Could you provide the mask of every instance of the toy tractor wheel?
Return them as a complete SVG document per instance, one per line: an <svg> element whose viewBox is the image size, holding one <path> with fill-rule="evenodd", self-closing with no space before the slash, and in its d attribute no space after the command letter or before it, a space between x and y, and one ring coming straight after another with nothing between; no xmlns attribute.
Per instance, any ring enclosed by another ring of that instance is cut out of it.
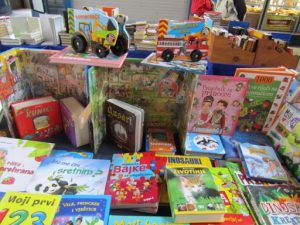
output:
<svg viewBox="0 0 300 225"><path fill-rule="evenodd" d="M167 62L169 62L173 60L174 56L173 50L172 52L170 49L167 49L163 51L162 55L162 59Z"/></svg>
<svg viewBox="0 0 300 225"><path fill-rule="evenodd" d="M190 56L191 57L191 61L194 62L198 62L202 57L202 52L199 50L193 50Z"/></svg>
<svg viewBox="0 0 300 225"><path fill-rule="evenodd" d="M88 45L87 42L83 36L79 34L74 34L71 41L72 48L73 48L75 52L80 53L84 53L86 50Z"/></svg>
<svg viewBox="0 0 300 225"><path fill-rule="evenodd" d="M120 56L124 54L128 51L127 42L127 41L123 36L119 36L116 42L115 46L111 46L111 51L112 51L114 55L119 56Z"/></svg>
<svg viewBox="0 0 300 225"><path fill-rule="evenodd" d="M99 58L103 58L107 56L109 53L109 49L105 48L103 45L99 44L98 43L95 47L95 53Z"/></svg>

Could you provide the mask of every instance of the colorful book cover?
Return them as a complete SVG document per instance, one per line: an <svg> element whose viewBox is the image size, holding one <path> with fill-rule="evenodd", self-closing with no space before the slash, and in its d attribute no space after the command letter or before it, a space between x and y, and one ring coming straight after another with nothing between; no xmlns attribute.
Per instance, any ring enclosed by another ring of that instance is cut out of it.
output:
<svg viewBox="0 0 300 225"><path fill-rule="evenodd" d="M299 110L300 110L300 86L298 86L297 89L296 89L291 97L289 102L296 108ZM298 85L300 85L299 82Z"/></svg>
<svg viewBox="0 0 300 225"><path fill-rule="evenodd" d="M300 188L288 188L279 186L275 187L258 187L248 186L247 189L251 198L251 205L255 212L261 225L275 225L282 224L289 225L300 224L300 212L299 208L300 198Z"/></svg>
<svg viewBox="0 0 300 225"><path fill-rule="evenodd" d="M6 67L7 65L5 59L4 60L1 56L0 59L0 99L2 100L6 98L11 94L13 93L14 78L13 76Z"/></svg>
<svg viewBox="0 0 300 225"><path fill-rule="evenodd" d="M26 190L30 193L37 193L61 195L103 195L109 171L110 161L108 160L88 159L84 159L53 157L47 157L42 162L39 167L35 172Z"/></svg>
<svg viewBox="0 0 300 225"><path fill-rule="evenodd" d="M33 99L24 101L12 104L12 109L14 117L18 130L20 138L24 139L37 140L41 140L59 133L62 131L62 122L60 108L58 101L51 97L43 97L45 98Z"/></svg>
<svg viewBox="0 0 300 225"><path fill-rule="evenodd" d="M158 153L167 154L175 154L176 150L175 142L174 139L173 134L170 130L161 128L149 128L148 131L146 143L146 151L150 151Z"/></svg>
<svg viewBox="0 0 300 225"><path fill-rule="evenodd" d="M0 203L0 223L4 225L5 224L38 224L51 225L54 217L59 205L61 198L61 196L34 194L15 192L6 192Z"/></svg>
<svg viewBox="0 0 300 225"><path fill-rule="evenodd" d="M217 187L211 174L207 168L167 168L167 185L169 196L172 215L174 222L188 222L192 223L203 222L223 222L225 210L225 206ZM214 218L210 218L211 215L215 216ZM196 216L200 216L197 219Z"/></svg>
<svg viewBox="0 0 300 225"><path fill-rule="evenodd" d="M112 197L111 208L124 208L153 207L158 204L158 186L155 173L155 154L151 152L146 152L144 153L135 153L131 154L127 153L121 154L114 154L111 165L109 178L107 182L105 193L107 195L111 195Z"/></svg>
<svg viewBox="0 0 300 225"><path fill-rule="evenodd" d="M61 200L58 211L55 216L53 220L52 225L67 225L71 224L102 225L107 225L108 223L109 214L111 197L104 195L90 195L92 196L84 195L85 196L80 195L72 196L68 195L64 195Z"/></svg>
<svg viewBox="0 0 300 225"><path fill-rule="evenodd" d="M236 184L233 179L228 169L218 167L220 168L210 168L209 170L213 176L215 182L219 190L220 195L221 195L225 205L225 221L219 225L229 225L236 224L251 225L255 225L255 224L240 193L237 188Z"/></svg>
<svg viewBox="0 0 300 225"><path fill-rule="evenodd" d="M239 129L242 131L258 131L267 132L270 128L276 118L276 116L284 101L287 95L290 86L293 80L294 74L290 73L287 71L270 71L260 70L242 69L240 68L236 70L235 77L242 77L249 78L250 82L249 87L240 117L239 122Z"/></svg>
<svg viewBox="0 0 300 225"><path fill-rule="evenodd" d="M174 223L171 217L149 216L124 216L110 215L109 220L109 225L153 225L176 225L178 224ZM185 224L181 224L184 225L188 225L186 222Z"/></svg>
<svg viewBox="0 0 300 225"><path fill-rule="evenodd" d="M285 171L280 162L273 148L268 146L254 145L247 143L241 143L238 148L242 159L244 168L247 175L250 178L258 180L262 180L270 182L287 182L288 178Z"/></svg>
<svg viewBox="0 0 300 225"><path fill-rule="evenodd" d="M192 155L198 155L210 157L219 159L223 158L224 154L225 154L225 150L223 146L219 135L209 135L193 133L189 132L187 135L185 145L185 154Z"/></svg>
<svg viewBox="0 0 300 225"><path fill-rule="evenodd" d="M39 166L42 160L50 154L54 144L43 142L29 141L17 139L10 138L0 137L0 191L6 192L7 191L25 191L28 184L34 173Z"/></svg>
<svg viewBox="0 0 300 225"><path fill-rule="evenodd" d="M238 121L243 104L245 96L248 90L249 80L245 78L241 78L224 76L213 76L199 76L198 84L194 96L194 98L191 117L188 124L188 131L210 134L214 134L233 135L233 134L238 123Z"/></svg>
<svg viewBox="0 0 300 225"><path fill-rule="evenodd" d="M51 152L50 157L60 157L65 158L63 157L70 158L82 158L93 159L94 155L92 152L82 151L74 151L60 150L56 150L56 149Z"/></svg>

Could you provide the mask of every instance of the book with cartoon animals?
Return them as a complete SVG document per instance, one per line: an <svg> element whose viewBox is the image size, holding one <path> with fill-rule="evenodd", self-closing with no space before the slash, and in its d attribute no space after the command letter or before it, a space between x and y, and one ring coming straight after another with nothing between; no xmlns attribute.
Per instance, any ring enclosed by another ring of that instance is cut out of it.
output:
<svg viewBox="0 0 300 225"><path fill-rule="evenodd" d="M238 149L240 156L242 160L242 164L245 170L247 177L258 180L266 181L271 182L288 182L288 178L286 173L279 160L273 148L268 146L254 145L247 143L240 143Z"/></svg>
<svg viewBox="0 0 300 225"><path fill-rule="evenodd" d="M225 206L217 187L208 168L167 168L166 177L167 175L167 187L169 195L171 212L175 223L201 223L224 222Z"/></svg>
<svg viewBox="0 0 300 225"><path fill-rule="evenodd" d="M100 195L104 194L105 187L108 175L110 163L110 160L90 159L83 159L63 157L65 158L57 157L47 157L42 162L32 178L26 190L28 193L38 193L60 195Z"/></svg>
<svg viewBox="0 0 300 225"><path fill-rule="evenodd" d="M249 79L244 78L221 76L199 76L198 84L195 91L191 115L188 125L188 131L193 132L209 134L214 134L231 135L233 134L238 123L239 116L249 84Z"/></svg>

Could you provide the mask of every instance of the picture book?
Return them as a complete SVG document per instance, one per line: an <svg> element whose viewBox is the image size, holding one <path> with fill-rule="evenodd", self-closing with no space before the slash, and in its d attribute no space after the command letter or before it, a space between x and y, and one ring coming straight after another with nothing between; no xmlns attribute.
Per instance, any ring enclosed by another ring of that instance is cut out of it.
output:
<svg viewBox="0 0 300 225"><path fill-rule="evenodd" d="M173 134L170 130L161 128L149 128L148 130L146 142L146 151L156 152L158 154L175 154L176 150L175 142L174 139Z"/></svg>
<svg viewBox="0 0 300 225"><path fill-rule="evenodd" d="M82 151L74 151L60 150L56 150L56 149L51 152L50 157L54 157L71 158L82 158L93 159L94 154L92 152Z"/></svg>
<svg viewBox="0 0 300 225"><path fill-rule="evenodd" d="M300 86L299 82L298 85L297 89L296 89L291 97L289 102L296 108L299 110L300 110L300 88L299 84Z"/></svg>
<svg viewBox="0 0 300 225"><path fill-rule="evenodd" d="M179 223L194 223L223 222L224 220L225 206L211 173L208 168L167 168L166 177L167 175L167 186L169 195L171 212L172 213L173 221Z"/></svg>
<svg viewBox="0 0 300 225"><path fill-rule="evenodd" d="M173 221L171 217L150 216L124 216L110 215L109 220L109 225L121 225L119 224L126 225L131 225L135 224L142 225L176 225ZM181 224L184 225L188 225L186 222L185 224Z"/></svg>
<svg viewBox="0 0 300 225"><path fill-rule="evenodd" d="M112 196L111 208L140 208L153 207L157 206L158 202L158 187L156 178L155 173L155 154L151 152L145 152L143 153L135 153L131 154L127 153L121 154L114 154L111 165L109 176L106 187L105 194Z"/></svg>
<svg viewBox="0 0 300 225"><path fill-rule="evenodd" d="M106 119L107 133L110 138L119 146L128 150L132 152L137 152L141 149L142 145L143 130L144 118L144 110L135 106L126 103L115 99L107 99L105 109L106 115Z"/></svg>
<svg viewBox="0 0 300 225"><path fill-rule="evenodd" d="M235 77L242 77L249 78L250 82L249 87L240 116L239 122L239 126L238 126L241 131L258 131L267 132L270 128L274 121L280 108L281 108L284 101L288 93L289 88L293 80L294 74L287 70L283 71L270 71L254 69L255 70L240 68L236 70Z"/></svg>
<svg viewBox="0 0 300 225"><path fill-rule="evenodd" d="M62 196L47 195L39 194L33 194L17 192L6 192L6 193L0 202L0 223L4 225L5 224L38 224L51 225L54 217L59 205Z"/></svg>
<svg viewBox="0 0 300 225"><path fill-rule="evenodd" d="M11 104L12 109L14 117L17 127L20 138L24 139L41 140L59 133L62 131L62 123L59 104L57 100L50 96L51 97L46 97L28 100Z"/></svg>
<svg viewBox="0 0 300 225"><path fill-rule="evenodd" d="M31 141L9 138L4 137L0 137L0 191L4 192L9 191L25 191L28 184L34 173L40 164L42 160L50 154L54 144L43 142Z"/></svg>
<svg viewBox="0 0 300 225"><path fill-rule="evenodd" d="M9 95L13 93L14 78L13 76L7 68L8 63L7 62L4 58L0 56L0 98L1 100L6 99Z"/></svg>
<svg viewBox="0 0 300 225"><path fill-rule="evenodd" d="M247 189L251 198L251 205L256 214L260 224L264 225L268 225L287 224L285 225L300 224L300 212L299 208L300 196L300 188L288 188L279 186L275 187L258 187L248 186Z"/></svg>
<svg viewBox="0 0 300 225"><path fill-rule="evenodd" d="M88 122L85 123L81 125L81 121L83 110L84 112L84 107L73 97L69 97L60 100L60 104L61 112L63 123L64 130L71 142L73 146L78 147L89 144L90 142L90 135L89 126Z"/></svg>
<svg viewBox="0 0 300 225"><path fill-rule="evenodd" d="M108 175L110 163L110 160L86 159L48 157L43 160L39 167L35 172L31 180L26 189L27 192L32 193L38 193L60 195L99 195L104 194L104 191Z"/></svg>
<svg viewBox="0 0 300 225"><path fill-rule="evenodd" d="M187 135L185 143L185 154L190 155L198 155L205 156L216 159L222 159L225 154L225 150L222 143L219 135L210 135L200 134L189 132Z"/></svg>
<svg viewBox="0 0 300 225"><path fill-rule="evenodd" d="M109 216L110 204L111 197L104 195L78 195L74 196L70 195L63 195L58 210L53 220L52 225L80 224L93 225L107 225Z"/></svg>
<svg viewBox="0 0 300 225"><path fill-rule="evenodd" d="M226 212L224 217L225 221L219 225L243 224L248 225L255 225L245 203L243 198L240 193L228 169L219 167L215 167L213 168L209 168L209 170L213 176L215 182L219 190L219 192L224 202L225 206L225 210Z"/></svg>
<svg viewBox="0 0 300 225"><path fill-rule="evenodd" d="M188 124L188 131L193 132L211 134L233 135L234 132L237 125L241 110L243 105L244 99L248 89L249 81L247 78L243 78L223 76L211 76L199 76L198 84L195 91L191 117Z"/></svg>
<svg viewBox="0 0 300 225"><path fill-rule="evenodd" d="M269 146L254 145L247 143L240 144L238 149L243 163L242 163L246 173L249 178L271 182L287 182L288 178L285 171L280 162L273 148Z"/></svg>
<svg viewBox="0 0 300 225"><path fill-rule="evenodd" d="M274 123L268 133L268 135L272 140L274 144L278 149L278 153L285 162L290 171L294 174L296 178L300 181L300 111L292 105L288 103L286 103L279 115L279 116Z"/></svg>

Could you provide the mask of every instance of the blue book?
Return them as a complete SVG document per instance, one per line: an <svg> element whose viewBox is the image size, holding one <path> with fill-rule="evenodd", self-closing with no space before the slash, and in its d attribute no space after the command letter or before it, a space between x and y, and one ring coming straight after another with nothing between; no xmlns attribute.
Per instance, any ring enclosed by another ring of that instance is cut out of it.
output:
<svg viewBox="0 0 300 225"><path fill-rule="evenodd" d="M225 150L219 135L210 135L200 134L189 132L188 131L185 143L185 154L188 155L194 155L205 156L209 157L213 159L222 159L225 153Z"/></svg>
<svg viewBox="0 0 300 225"><path fill-rule="evenodd" d="M242 143L244 144L239 144L239 148L238 148L240 156L242 160L242 164L246 173L247 177L253 179L261 181L274 182L288 182L288 178L286 173L279 160L273 148L269 146L254 145L249 143Z"/></svg>
<svg viewBox="0 0 300 225"><path fill-rule="evenodd" d="M109 225L170 225L172 224L176 225L173 223L173 219L171 217L147 216L119 216L111 215L109 218ZM183 225L189 225L187 224L180 224Z"/></svg>
<svg viewBox="0 0 300 225"><path fill-rule="evenodd" d="M54 150L52 151L50 156L53 157L63 157L80 158L85 158L92 159L94 155L93 154L92 152L81 151L79 152L63 150Z"/></svg>
<svg viewBox="0 0 300 225"><path fill-rule="evenodd" d="M72 196L68 195L64 195L60 203L58 212L57 212L53 221L52 225L80 224L107 225L109 216L110 208L111 197L106 195L90 195L92 196L86 195L87 196L81 195Z"/></svg>

